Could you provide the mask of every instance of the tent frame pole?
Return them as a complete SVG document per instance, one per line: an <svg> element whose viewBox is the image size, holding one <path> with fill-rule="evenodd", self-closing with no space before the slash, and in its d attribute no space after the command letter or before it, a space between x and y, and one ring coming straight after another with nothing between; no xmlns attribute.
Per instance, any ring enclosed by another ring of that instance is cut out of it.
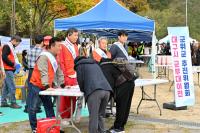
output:
<svg viewBox="0 0 200 133"><path fill-rule="evenodd" d="M155 28L155 22L154 25L154 30L152 36L152 46L151 59L152 60L151 63L152 71L152 75L155 80L156 77L156 70L155 66L156 60L156 53L157 55L156 44L157 42L156 41Z"/></svg>

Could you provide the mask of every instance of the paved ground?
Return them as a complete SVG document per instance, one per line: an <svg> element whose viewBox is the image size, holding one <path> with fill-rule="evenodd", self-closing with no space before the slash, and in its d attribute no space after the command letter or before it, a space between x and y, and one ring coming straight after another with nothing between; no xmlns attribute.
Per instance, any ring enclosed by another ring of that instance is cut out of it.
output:
<svg viewBox="0 0 200 133"><path fill-rule="evenodd" d="M190 126L178 124L170 123L167 124L161 121L162 122L156 121L152 122L152 120L147 119L144 117L139 117L132 114L131 113L129 121L127 124L126 129L126 133L200 133L200 127L194 126ZM26 122L11 123L5 124L0 125L0 133L29 133L31 132L30 127L28 121L24 121ZM79 124L76 124L78 127L82 132L83 133L87 133L88 119L89 118L83 118ZM106 119L106 126L107 128L110 127L113 122L113 118L108 118L110 119ZM73 130L68 128L65 128L65 132L68 133L77 133Z"/></svg>

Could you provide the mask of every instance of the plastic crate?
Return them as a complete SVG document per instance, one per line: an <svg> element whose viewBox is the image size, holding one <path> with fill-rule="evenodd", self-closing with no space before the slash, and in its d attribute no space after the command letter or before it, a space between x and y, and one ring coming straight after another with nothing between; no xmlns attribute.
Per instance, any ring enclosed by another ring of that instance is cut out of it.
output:
<svg viewBox="0 0 200 133"><path fill-rule="evenodd" d="M15 96L17 100L23 99L22 98L22 93L20 88L16 88Z"/></svg>
<svg viewBox="0 0 200 133"><path fill-rule="evenodd" d="M16 87L17 86L24 86L26 81L27 77L26 75L16 75L14 79Z"/></svg>
<svg viewBox="0 0 200 133"><path fill-rule="evenodd" d="M4 78L0 77L0 92L3 86Z"/></svg>
<svg viewBox="0 0 200 133"><path fill-rule="evenodd" d="M26 75L16 75L14 79L16 87L19 86L24 86L26 81L27 77ZM22 99L22 92L21 88L16 88L16 89L15 95L16 99L20 100L18 99Z"/></svg>

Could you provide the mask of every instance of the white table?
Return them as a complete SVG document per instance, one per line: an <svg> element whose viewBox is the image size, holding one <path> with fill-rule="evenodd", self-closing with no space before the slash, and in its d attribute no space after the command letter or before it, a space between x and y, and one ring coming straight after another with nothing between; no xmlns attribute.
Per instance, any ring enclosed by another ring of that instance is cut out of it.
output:
<svg viewBox="0 0 200 133"><path fill-rule="evenodd" d="M57 120L61 119L60 114L64 113L63 112L59 112L60 100L60 96L68 96L70 97L71 107L68 109L66 111L70 109L71 117L69 120L70 124L68 127L72 127L73 128L80 133L82 132L74 125L73 120L73 102L72 97L79 97L83 96L83 94L80 90L78 85L74 86L71 86L68 88L63 89L59 88L58 89L50 90L40 91L40 93L38 94L43 95L47 95L56 96L57 100L56 98L56 118ZM57 125L52 125L55 126Z"/></svg>
<svg viewBox="0 0 200 133"><path fill-rule="evenodd" d="M144 55L139 55L139 57L144 58L142 57L147 57L147 58L151 57L151 54L142 54Z"/></svg>
<svg viewBox="0 0 200 133"><path fill-rule="evenodd" d="M141 60L132 59L129 59L128 61L129 63L142 64L145 62Z"/></svg>
<svg viewBox="0 0 200 133"><path fill-rule="evenodd" d="M145 63L143 62L145 61L133 59L129 59L128 62L131 64L135 64L137 66L141 66L141 64ZM136 66L136 68L137 68L137 67Z"/></svg>
<svg viewBox="0 0 200 133"><path fill-rule="evenodd" d="M165 78L169 79L169 75L170 67L172 67L172 65L171 64L167 65L163 65L155 64L155 67L158 68L157 71L157 78L161 77L165 77Z"/></svg>
<svg viewBox="0 0 200 133"><path fill-rule="evenodd" d="M169 82L168 80L162 79L139 79L135 80L135 87L140 87L142 91L142 96L139 103L137 107L137 115L139 112L139 108L143 100L151 101L155 101L160 111L160 115L162 115L161 109L157 101L156 96L156 89L158 84L161 84ZM152 85L154 86L154 95L152 99L146 92L145 93L144 86L149 86Z"/></svg>
<svg viewBox="0 0 200 133"><path fill-rule="evenodd" d="M140 58L143 58L144 62L146 62L146 64L148 64L152 55L150 54L142 54L144 55L139 55Z"/></svg>
<svg viewBox="0 0 200 133"><path fill-rule="evenodd" d="M200 66L192 66L193 70L193 73L197 73L198 75L198 85L200 88L199 80L200 68Z"/></svg>

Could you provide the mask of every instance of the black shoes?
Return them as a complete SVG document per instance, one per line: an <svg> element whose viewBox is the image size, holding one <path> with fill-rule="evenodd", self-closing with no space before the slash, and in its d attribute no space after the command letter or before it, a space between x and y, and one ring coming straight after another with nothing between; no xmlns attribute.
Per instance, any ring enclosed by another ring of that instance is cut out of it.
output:
<svg viewBox="0 0 200 133"><path fill-rule="evenodd" d="M37 113L41 113L42 111L41 107L39 107L36 112ZM26 104L25 107L24 112L27 113L28 113L28 109L26 108L28 108Z"/></svg>
<svg viewBox="0 0 200 133"><path fill-rule="evenodd" d="M32 130L32 133L37 133L37 131L36 130Z"/></svg>
<svg viewBox="0 0 200 133"><path fill-rule="evenodd" d="M112 126L109 130L106 131L106 133L125 133L124 128L121 128L117 129Z"/></svg>
<svg viewBox="0 0 200 133"><path fill-rule="evenodd" d="M1 102L1 107L10 107L10 106L7 102L3 102L2 104Z"/></svg>
<svg viewBox="0 0 200 133"><path fill-rule="evenodd" d="M113 129L111 130L107 130L106 133L125 133L125 131L123 130L117 129Z"/></svg>
<svg viewBox="0 0 200 133"><path fill-rule="evenodd" d="M4 115L2 114L4 113L0 112L0 116Z"/></svg>
<svg viewBox="0 0 200 133"><path fill-rule="evenodd" d="M12 105L11 103L10 108L17 109L21 109L19 108L23 107L15 103L13 104Z"/></svg>
<svg viewBox="0 0 200 133"><path fill-rule="evenodd" d="M41 113L42 112L41 108L38 108L36 112L39 113Z"/></svg>
<svg viewBox="0 0 200 133"><path fill-rule="evenodd" d="M60 130L60 133L66 133L62 130Z"/></svg>
<svg viewBox="0 0 200 133"><path fill-rule="evenodd" d="M5 102L6 103L1 103L1 107L8 107L16 109L18 109L22 107L18 105L19 104L13 103L10 105L9 104Z"/></svg>

